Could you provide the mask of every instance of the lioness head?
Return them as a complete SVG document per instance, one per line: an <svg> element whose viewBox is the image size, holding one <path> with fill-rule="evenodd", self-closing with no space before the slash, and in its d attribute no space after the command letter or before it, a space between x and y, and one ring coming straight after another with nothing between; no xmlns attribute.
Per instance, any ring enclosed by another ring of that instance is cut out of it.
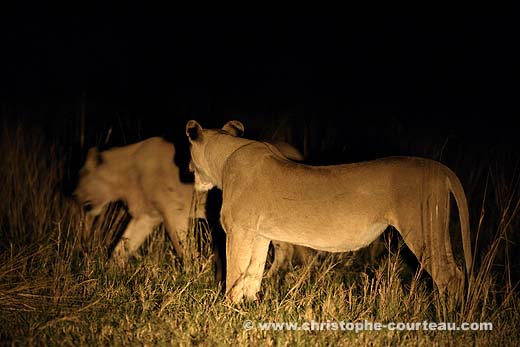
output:
<svg viewBox="0 0 520 347"><path fill-rule="evenodd" d="M215 185L216 178L211 176L211 168L212 164L206 160L206 145L211 138L218 134L224 134L241 137L244 132L244 127L242 123L236 120L230 121L223 126L222 129L203 129L199 123L194 120L189 120L186 126L186 134L188 137L191 147L191 153L190 170L194 172L195 178L195 189L198 191L207 191L214 187Z"/></svg>
<svg viewBox="0 0 520 347"><path fill-rule="evenodd" d="M96 148L91 148L88 152L86 160L84 165L80 171L80 175L78 184L73 194L76 199L81 205L85 211L94 216L99 215L102 211L103 207L112 201L117 200L117 197L114 196L114 174L105 161L101 152Z"/></svg>

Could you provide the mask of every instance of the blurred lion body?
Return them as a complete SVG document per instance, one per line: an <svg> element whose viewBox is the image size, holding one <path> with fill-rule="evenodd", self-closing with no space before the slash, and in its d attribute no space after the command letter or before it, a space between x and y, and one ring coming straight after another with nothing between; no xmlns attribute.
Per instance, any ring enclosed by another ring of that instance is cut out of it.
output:
<svg viewBox="0 0 520 347"><path fill-rule="evenodd" d="M261 283L269 242L275 240L330 252L352 251L369 245L390 225L397 229L410 249L432 277L440 291L459 289L464 282L464 274L455 263L449 233L450 192L454 196L458 207L466 268L470 278L472 260L467 201L459 180L449 168L435 161L416 157L392 157L360 163L329 166L309 166L290 161L281 154L277 148L270 144L236 137L243 132L243 125L236 121L229 122L221 129L204 129L195 121L188 121L185 131L190 141L192 164L195 174L195 190L206 190L217 185L223 192L221 223L227 235L227 263L226 291L232 302L239 302L242 298L255 299Z"/></svg>
<svg viewBox="0 0 520 347"><path fill-rule="evenodd" d="M112 253L111 262L123 267L139 247L158 224L164 223L178 256L182 258L184 251L181 244L186 240L187 235L191 203L194 191L192 183L184 183L180 181L178 168L173 161L175 153L174 145L158 137L153 137L137 143L100 152L95 147L89 150L86 161L80 172L80 179L74 194L82 205L86 207L92 215L98 215L109 202L120 200L124 201L132 218Z"/></svg>

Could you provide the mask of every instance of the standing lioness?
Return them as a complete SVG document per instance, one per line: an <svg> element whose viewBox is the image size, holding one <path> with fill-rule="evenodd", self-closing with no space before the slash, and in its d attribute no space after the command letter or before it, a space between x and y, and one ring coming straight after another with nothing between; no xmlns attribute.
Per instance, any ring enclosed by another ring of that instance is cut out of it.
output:
<svg viewBox="0 0 520 347"><path fill-rule="evenodd" d="M231 136L243 132L243 125L237 121L228 122L221 130L204 129L193 119L186 124L186 133L190 141L192 162L195 173L195 189L205 191L216 185L224 192L221 213L222 225L227 234L227 293L233 302L239 302L243 296L253 300L259 290L270 240L287 242L331 252L352 251L368 245L390 225L399 231L407 245L427 270L440 290L455 288L463 283L464 275L454 261L448 228L450 192L455 196L459 212L466 268L469 276L472 261L467 201L459 180L451 170L436 161L412 157L392 157L362 163L314 167L293 162L284 158L275 147L270 144Z"/></svg>

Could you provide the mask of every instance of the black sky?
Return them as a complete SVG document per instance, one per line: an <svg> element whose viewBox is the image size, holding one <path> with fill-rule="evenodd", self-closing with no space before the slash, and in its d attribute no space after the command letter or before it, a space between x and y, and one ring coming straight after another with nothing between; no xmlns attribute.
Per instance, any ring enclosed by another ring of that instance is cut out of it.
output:
<svg viewBox="0 0 520 347"><path fill-rule="evenodd" d="M441 126L449 120L456 129L471 128L482 133L491 129L511 129L518 114L518 69L519 57L517 19L513 16L458 16L430 19L424 17L404 16L362 18L335 16L148 16L135 13L110 16L33 16L27 15L5 16L1 26L0 99L3 103L66 102L87 94L90 100L117 109L136 110L149 108L155 112L175 105L188 113L209 117L213 114L260 112L309 112L325 118L360 117L376 114L370 121L392 116L412 126Z"/></svg>

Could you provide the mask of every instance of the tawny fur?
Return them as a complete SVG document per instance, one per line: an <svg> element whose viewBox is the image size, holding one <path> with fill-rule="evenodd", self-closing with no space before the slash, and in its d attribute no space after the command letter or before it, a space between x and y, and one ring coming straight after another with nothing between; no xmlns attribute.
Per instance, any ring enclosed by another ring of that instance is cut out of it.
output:
<svg viewBox="0 0 520 347"><path fill-rule="evenodd" d="M204 129L194 120L187 122L186 131L190 141L192 162L195 172L195 189L206 190L216 185L223 191L223 203L221 211L221 223L227 235L227 294L234 303L244 298L255 299L260 288L268 247L271 240L281 241L330 252L353 251L370 244L390 225L397 229L410 249L414 253L441 291L455 289L464 283L464 274L457 266L453 257L449 232L449 204L450 192L455 198L459 211L466 270L470 276L472 262L467 201L460 181L450 169L436 161L414 157L392 157L361 163L330 166L309 166L289 161L273 145L233 136L243 132L243 125L237 121L228 122L221 130Z"/></svg>
<svg viewBox="0 0 520 347"><path fill-rule="evenodd" d="M175 150L174 145L158 137L154 137L137 143L100 152L95 147L89 150L86 161L80 172L80 179L74 194L80 203L89 206L91 215L100 214L104 206L110 202L120 200L124 201L132 218L112 254L111 263L123 267L158 224L164 223L178 256L182 257L184 253L182 243L186 240L192 197L194 191L192 183L184 183L180 181L178 168L173 161Z"/></svg>

